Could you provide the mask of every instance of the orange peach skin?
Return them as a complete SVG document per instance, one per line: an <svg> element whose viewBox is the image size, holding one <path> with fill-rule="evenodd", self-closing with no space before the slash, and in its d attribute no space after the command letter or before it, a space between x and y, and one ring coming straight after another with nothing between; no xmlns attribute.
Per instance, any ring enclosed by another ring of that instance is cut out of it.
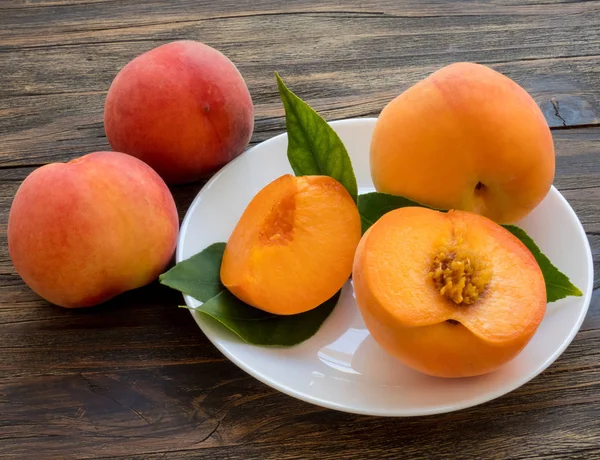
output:
<svg viewBox="0 0 600 460"><path fill-rule="evenodd" d="M252 101L244 79L234 64L220 52L204 44L193 41L177 41L160 46L135 58L120 71L112 83L105 102L104 122L107 138L113 150L130 154L149 164L169 183L181 183L196 180L210 173L239 155L247 145L252 135L254 114Z"/></svg>
<svg viewBox="0 0 600 460"><path fill-rule="evenodd" d="M353 282L358 306L367 327L376 341L390 354L412 368L429 375L441 377L460 377L480 375L493 371L514 358L532 338L544 315L546 307L545 283L540 269L532 255L522 243L508 231L484 217L469 212L455 211L446 214L424 208L402 208L386 214L365 233L357 249L353 270ZM482 298L473 305L458 305L441 295L427 275L437 249L456 239L461 240L468 249L487 257L493 273L491 282ZM454 325L447 320L459 322Z"/></svg>
<svg viewBox="0 0 600 460"><path fill-rule="evenodd" d="M333 296L344 284L350 276L355 251L361 236L361 223L357 207L347 190L336 180L326 176L298 176L284 175L264 187L253 199L244 212L227 243L221 268L221 281L236 296L254 307L276 314L284 315L297 314L313 309Z"/></svg>
<svg viewBox="0 0 600 460"><path fill-rule="evenodd" d="M164 181L146 164L128 155L114 152L95 152L65 164L61 163L49 164L36 170L27 177L18 190L11 207L8 225L8 239L10 255L17 272L36 293L50 302L68 308L92 306L103 302L125 291L143 286L154 280L167 266L175 248L178 231L178 216L174 201Z"/></svg>
<svg viewBox="0 0 600 460"><path fill-rule="evenodd" d="M555 156L551 134L541 110L526 91L507 77L487 67L471 63L455 63L439 70L407 90L388 104L380 114L373 135L370 152L371 174L377 191L403 196L438 209L459 209L476 212L501 223L515 222L529 213L545 197L552 183L555 170Z"/></svg>

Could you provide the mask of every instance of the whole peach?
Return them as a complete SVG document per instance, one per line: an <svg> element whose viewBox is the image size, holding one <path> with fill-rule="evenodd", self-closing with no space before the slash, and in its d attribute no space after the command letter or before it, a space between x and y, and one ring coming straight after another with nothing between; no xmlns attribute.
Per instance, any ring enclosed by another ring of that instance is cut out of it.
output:
<svg viewBox="0 0 600 460"><path fill-rule="evenodd" d="M534 99L517 83L489 67L472 63L455 63L440 69L399 95L385 107L378 118L373 134L370 151L371 176L377 191L406 197L426 205L440 209L459 209L478 213L500 223L513 223L524 217L538 205L550 190L555 172L555 155L552 135L543 114Z"/></svg>
<svg viewBox="0 0 600 460"><path fill-rule="evenodd" d="M181 183L196 180L215 170L240 154L247 145L253 132L254 114L252 99L242 76L234 64L224 55L210 46L194 41L176 41L158 47L135 58L120 71L112 83L105 102L104 121L106 134L111 147L115 150L132 155L148 163L169 183Z"/></svg>
<svg viewBox="0 0 600 460"><path fill-rule="evenodd" d="M8 232L9 252L17 272L36 293L50 302L63 307L87 307L101 303L125 291L140 287L154 280L167 266L175 248L178 231L178 215L172 196L164 181L148 165L131 156L115 152L95 152L66 163L52 163L37 169L26 178L17 191L9 213Z"/></svg>

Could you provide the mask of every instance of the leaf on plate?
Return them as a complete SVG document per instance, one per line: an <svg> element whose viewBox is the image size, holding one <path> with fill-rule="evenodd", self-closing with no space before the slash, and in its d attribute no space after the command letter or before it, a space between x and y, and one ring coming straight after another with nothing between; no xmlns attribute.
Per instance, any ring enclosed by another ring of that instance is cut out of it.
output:
<svg viewBox="0 0 600 460"><path fill-rule="evenodd" d="M255 308L238 299L224 287L220 280L220 268L226 243L214 243L199 253L179 263L170 270L160 276L160 283L191 296L204 303L196 308L183 307L202 313L214 319L229 329L249 344L284 347L295 345L313 336L334 308L339 297L339 292L318 307L308 312L295 315L275 315Z"/></svg>
<svg viewBox="0 0 600 460"><path fill-rule="evenodd" d="M286 87L278 73L275 74L281 98L285 109L288 140L288 159L296 176L313 175L324 175L332 177L338 181L345 187L356 203L358 194L357 182L350 158L343 143L337 134L329 124L307 104Z"/></svg>
<svg viewBox="0 0 600 460"><path fill-rule="evenodd" d="M358 207L361 218L362 230L364 233L381 217L388 212L400 208L413 206L426 207L412 200L399 196L376 192L358 195Z"/></svg>
<svg viewBox="0 0 600 460"><path fill-rule="evenodd" d="M304 313L293 315L274 315L255 308L243 302L234 296L231 292L225 290L201 305L195 308L184 307L206 315L217 321L234 333L245 342L254 345L280 347L288 347L299 344L313 336L333 310L336 305L340 294L340 290L331 298L316 308Z"/></svg>
<svg viewBox="0 0 600 460"><path fill-rule="evenodd" d="M189 295L202 302L207 301L218 294L225 289L220 279L220 268L226 243L220 242L211 245L199 253L179 263L158 278L160 283L177 290L185 294Z"/></svg>
<svg viewBox="0 0 600 460"><path fill-rule="evenodd" d="M553 265L546 255L542 252L531 237L521 228L513 225L502 225L515 236L530 250L540 267L543 274L546 286L547 302L553 302L569 296L583 296L582 292L574 285L571 282L569 278Z"/></svg>

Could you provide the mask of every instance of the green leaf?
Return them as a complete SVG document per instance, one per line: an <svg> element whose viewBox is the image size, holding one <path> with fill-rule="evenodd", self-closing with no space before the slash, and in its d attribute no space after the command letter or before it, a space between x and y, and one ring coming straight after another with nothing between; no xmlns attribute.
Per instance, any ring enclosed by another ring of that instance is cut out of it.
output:
<svg viewBox="0 0 600 460"><path fill-rule="evenodd" d="M399 196L376 192L361 194L358 198L358 207L361 218L362 228L363 234L381 217L388 212L400 208L413 206L426 207L412 200Z"/></svg>
<svg viewBox="0 0 600 460"><path fill-rule="evenodd" d="M553 265L546 255L542 252L531 237L521 228L513 225L502 225L515 236L530 250L540 267L543 274L546 286L547 302L553 302L569 296L583 296L582 292L574 285L571 282L569 278Z"/></svg>
<svg viewBox="0 0 600 460"><path fill-rule="evenodd" d="M246 342L255 345L278 346L285 347L295 345L309 338L316 333L335 306L339 297L339 292L318 307L305 313L294 315L275 315L255 308L238 299L224 287L220 280L220 268L226 243L214 243L199 253L179 263L169 271L160 276L160 283L191 296L204 303L200 307L190 309L209 316L229 329Z"/></svg>
<svg viewBox="0 0 600 460"><path fill-rule="evenodd" d="M313 336L333 310L339 298L340 290L331 298L319 306L307 312L295 315L274 315L252 307L235 297L231 292L225 290L198 307L190 309L208 316L217 321L234 333L245 342L254 345L280 347L288 347L299 344Z"/></svg>
<svg viewBox="0 0 600 460"><path fill-rule="evenodd" d="M225 289L220 279L220 268L226 243L214 243L199 253L179 263L174 267L159 277L160 283L193 297L200 301L205 302L217 295Z"/></svg>
<svg viewBox="0 0 600 460"><path fill-rule="evenodd" d="M313 175L325 175L334 178L344 186L356 203L358 194L357 182L349 155L343 143L337 134L326 121L307 104L286 87L278 73L275 74L281 98L285 109L288 140L288 159L296 176Z"/></svg>

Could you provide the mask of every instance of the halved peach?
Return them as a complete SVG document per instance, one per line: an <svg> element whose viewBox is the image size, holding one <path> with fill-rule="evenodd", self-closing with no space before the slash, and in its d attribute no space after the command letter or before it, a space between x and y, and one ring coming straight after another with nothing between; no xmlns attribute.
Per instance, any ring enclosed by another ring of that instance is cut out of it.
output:
<svg viewBox="0 0 600 460"><path fill-rule="evenodd" d="M353 281L357 302L366 325L377 342L392 355L407 365L426 374L443 377L473 376L491 372L515 357L531 339L544 316L546 305L545 283L540 268L530 251L511 233L487 218L473 213L462 211L439 212L425 208L407 207L387 213L365 233L358 247L353 268Z"/></svg>
<svg viewBox="0 0 600 460"><path fill-rule="evenodd" d="M361 236L361 223L357 207L350 195L338 181L326 176L307 176L297 177L285 175L265 186L252 200L244 212L227 243L221 268L221 281L236 297L257 308L276 314L285 315L301 313L313 309L334 295L343 285L351 274L354 254Z"/></svg>

